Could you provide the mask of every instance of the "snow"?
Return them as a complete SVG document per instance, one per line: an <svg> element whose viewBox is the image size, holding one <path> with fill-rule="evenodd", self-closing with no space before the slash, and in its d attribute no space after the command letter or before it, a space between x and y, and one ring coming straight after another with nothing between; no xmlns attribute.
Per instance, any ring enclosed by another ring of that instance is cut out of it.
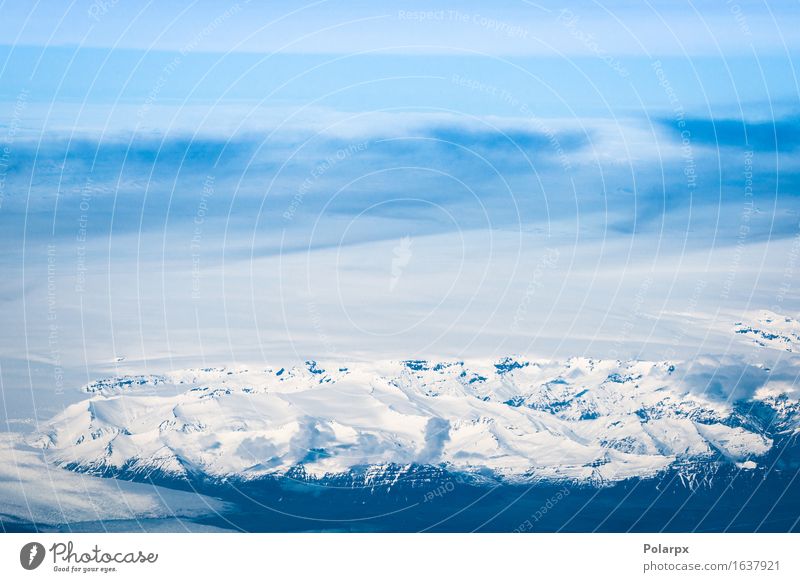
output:
<svg viewBox="0 0 800 582"><path fill-rule="evenodd" d="M800 351L800 322L790 317L777 314L768 310L745 312L741 318L734 325L734 332L745 340L760 347L781 350L793 353Z"/></svg>
<svg viewBox="0 0 800 582"><path fill-rule="evenodd" d="M235 476L246 479L283 474L300 464L311 477L344 473L356 467L417 463L439 465L460 472L489 472L509 480L539 479L614 480L652 475L687 457L740 461L765 453L772 444L767 437L725 424L731 413L730 406L684 389L675 365L668 362L619 361L573 358L564 362L507 358L502 360L431 362L380 361L371 363L313 362L294 368L245 366L181 370L160 375L111 378L87 385L88 400L72 405L52 420L32 442L43 448L54 462L88 472L128 471L182 475L189 469L215 477Z"/></svg>
<svg viewBox="0 0 800 582"><path fill-rule="evenodd" d="M144 484L102 478L73 472L54 466L49 450L32 448L23 443L19 436L9 433L0 433L0 498L2 502L0 518L35 523L40 526L84 522L111 522L119 520L137 520L196 517L225 509L225 504L207 496Z"/></svg>

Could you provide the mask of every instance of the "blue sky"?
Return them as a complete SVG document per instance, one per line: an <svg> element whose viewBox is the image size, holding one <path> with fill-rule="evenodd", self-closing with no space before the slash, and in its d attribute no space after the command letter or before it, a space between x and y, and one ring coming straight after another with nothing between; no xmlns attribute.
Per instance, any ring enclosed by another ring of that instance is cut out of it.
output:
<svg viewBox="0 0 800 582"><path fill-rule="evenodd" d="M610 354L621 342L656 359L674 342L690 353L706 351L707 330L680 331L686 322L662 315L692 308L729 314L797 297L786 277L798 231L800 88L795 62L800 42L800 13L791 2L572 2L566 11L556 2L268 2L3 2L0 24L0 215L0 298L12 331L0 338L0 380L18 390L51 383L62 366L76 384L116 365L121 354L133 368L272 357L478 355L533 351L541 355ZM508 329L520 304L530 302L530 328ZM61 327L54 351L47 322L54 304ZM540 281L541 260L556 253L561 258ZM391 273L410 255L402 282ZM631 304L643 313L629 330ZM548 300L529 301L531 287ZM646 280L648 300L638 301Z"/></svg>
<svg viewBox="0 0 800 582"><path fill-rule="evenodd" d="M336 217L357 215L372 204L391 214L392 201L413 189L432 204L410 205L423 232L492 226L538 228L555 220L595 235L702 231L708 244L737 240L736 229L720 230L721 217L741 213L744 163L752 170L755 200L771 220L753 219L751 239L792 236L797 184L798 82L793 59L798 47L798 15L790 3L736 2L572 2L567 9L555 2L456 3L338 2L239 2L127 3L78 1L4 4L0 35L0 127L13 143L4 175L0 221L15 242L24 226L29 235L70 233L86 189L93 190L94 233L189 227L200 186L213 173L217 188L216 208L207 217L258 229L265 223L273 237L263 248L275 248L279 237L308 245L308 221L331 217L331 228L314 230L322 247L339 237ZM363 150L302 185L326 159L361 143ZM394 237L410 227L400 212L396 229L382 224L366 237ZM459 214L457 226L434 208ZM280 220L291 207L292 221Z"/></svg>
<svg viewBox="0 0 800 582"><path fill-rule="evenodd" d="M1 33L14 45L57 45L175 50L191 45L201 52L281 52L340 54L377 48L403 54L419 44L419 52L452 52L467 48L497 55L539 55L556 50L566 55L589 54L593 49L553 27L554 21L575 21L596 37L598 44L616 55L712 54L721 55L763 53L784 53L797 47L797 15L791 2L762 2L758 0L741 0L736 2L652 0L640 3L586 0L570 2L505 0L488 4L477 1L398 2L338 1L292 2L172 2L167 7L155 2L100 2L82 0L70 2L5 3Z"/></svg>
<svg viewBox="0 0 800 582"><path fill-rule="evenodd" d="M5 3L0 27L2 98L11 100L26 87L33 102L136 102L146 99L176 56L181 61L170 69L157 93L160 101L260 100L269 95L271 103L294 103L323 98L325 104L350 111L381 107L452 106L476 114L510 114L507 104L472 94L451 81L454 74L523 95L536 91L537 111L550 115L622 115L646 108L651 112L668 107L663 90L655 81L651 64L659 59L684 107L734 115L742 104L755 109L745 114L768 117L767 100L782 113L792 109L799 89L791 58L798 48L798 16L790 2L646 2L631 8L629 3L576 2L565 12L560 3L500 2L488 9L479 2L444 2L415 4L384 2L249 3L179 2L165 6L155 3L80 2Z"/></svg>

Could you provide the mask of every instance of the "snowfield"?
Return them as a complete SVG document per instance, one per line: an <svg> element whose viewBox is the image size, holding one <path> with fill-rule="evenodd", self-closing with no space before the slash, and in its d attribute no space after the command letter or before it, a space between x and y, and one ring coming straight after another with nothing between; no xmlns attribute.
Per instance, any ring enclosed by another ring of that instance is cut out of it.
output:
<svg viewBox="0 0 800 582"><path fill-rule="evenodd" d="M734 324L734 332L758 347L777 349L796 354L800 349L800 322L788 316L783 316L767 310L746 313L742 319Z"/></svg>
<svg viewBox="0 0 800 582"><path fill-rule="evenodd" d="M134 483L77 474L52 465L48 452L26 446L16 434L0 433L0 497L2 504L0 519L36 524L41 527L88 522L102 522L100 529L113 529L113 522L156 519L193 518L224 511L226 504L210 497L189 492L174 490L142 483ZM186 531L188 525L179 525L174 529ZM128 528L137 529L134 524L128 524Z"/></svg>
<svg viewBox="0 0 800 582"><path fill-rule="evenodd" d="M152 376L124 376L97 381L84 387L90 398L67 408L29 440L58 465L80 472L132 478L156 475L251 479L267 476L282 476L301 466L308 477L317 478L342 474L356 468L419 464L440 466L448 470L518 482L549 479L599 483L652 475L686 460L721 461L752 469L773 444L767 430L756 430L731 402L702 394L683 384L681 363L577 359L560 362L506 358L498 361L443 362L405 361L349 365L313 362L289 369L248 367L191 369ZM797 405L786 403L785 396L765 393L764 402L779 403L794 414Z"/></svg>

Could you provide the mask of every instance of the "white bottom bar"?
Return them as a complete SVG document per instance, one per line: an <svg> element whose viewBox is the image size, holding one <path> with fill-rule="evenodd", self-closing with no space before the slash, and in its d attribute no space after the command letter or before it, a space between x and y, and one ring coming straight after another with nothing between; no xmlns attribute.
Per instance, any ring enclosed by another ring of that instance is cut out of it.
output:
<svg viewBox="0 0 800 582"><path fill-rule="evenodd" d="M451 580L575 580L585 576L587 580L674 580L681 579L798 580L800 537L788 534L344 534L7 534L0 536L0 580L98 579L119 581L164 580L168 578L235 581L248 579L273 580L420 581L445 577ZM29 550L21 557L22 546L35 541L45 547L46 555L37 569L28 572L20 562L31 559ZM128 559L149 559L144 563L116 563Z"/></svg>

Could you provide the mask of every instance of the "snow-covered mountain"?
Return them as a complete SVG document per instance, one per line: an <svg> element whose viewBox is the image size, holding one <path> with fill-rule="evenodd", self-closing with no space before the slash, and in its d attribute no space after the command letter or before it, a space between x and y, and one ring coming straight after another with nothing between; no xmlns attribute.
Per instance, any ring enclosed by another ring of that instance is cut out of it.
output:
<svg viewBox="0 0 800 582"><path fill-rule="evenodd" d="M154 375L124 376L100 380L83 387L91 397L64 410L34 440L58 465L78 471L125 478L202 476L213 479L251 479L301 474L310 479L334 479L358 470L364 480L398 471L397 467L436 467L475 478L509 481L562 480L596 484L652 476L671 467L723 462L744 470L755 468L774 445L775 435L797 432L800 406L785 394L765 389L746 403L725 401L696 392L683 381L685 370L682 363L577 359L559 362L506 358L498 361L450 362L406 361L347 365L310 362L291 368L204 368Z"/></svg>
<svg viewBox="0 0 800 582"><path fill-rule="evenodd" d="M179 491L144 483L132 483L98 478L90 475L76 474L53 466L46 450L36 449L25 445L18 434L0 433L0 531L12 524L34 524L38 530L50 530L67 523L70 528L80 528L79 524L99 524L98 529L113 530L115 523L139 531L143 528L137 523L141 520L157 520L165 525L170 524L179 531L186 531L187 527L198 529L191 521L195 518L228 510L228 505L216 499L193 492Z"/></svg>
<svg viewBox="0 0 800 582"><path fill-rule="evenodd" d="M767 310L762 310L755 312L747 313L744 318L734 324L735 333L760 347L777 349L792 353L800 352L800 322L788 316L783 316Z"/></svg>

